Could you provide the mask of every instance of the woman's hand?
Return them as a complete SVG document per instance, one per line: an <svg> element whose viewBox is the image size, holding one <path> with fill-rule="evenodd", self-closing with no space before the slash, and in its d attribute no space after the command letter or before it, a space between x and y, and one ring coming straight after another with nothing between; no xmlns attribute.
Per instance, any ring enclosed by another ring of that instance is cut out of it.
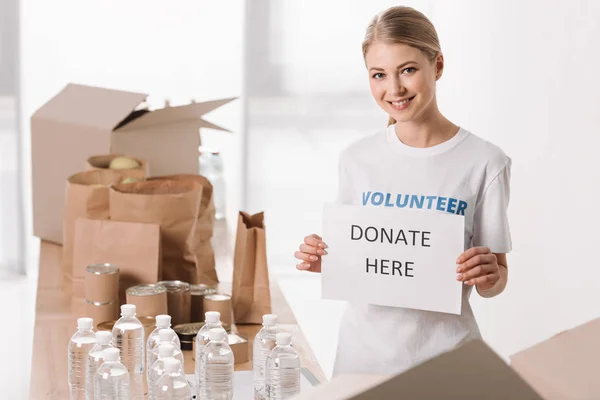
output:
<svg viewBox="0 0 600 400"><path fill-rule="evenodd" d="M501 278L500 269L497 257L488 247L472 247L463 253L457 260L457 280L462 282L467 285L477 285L477 288L483 291L493 288Z"/></svg>
<svg viewBox="0 0 600 400"><path fill-rule="evenodd" d="M295 267L299 270L304 270L321 273L321 256L327 254L327 245L323 242L321 237L315 234L313 234L304 238L304 242L299 246L299 250L294 253L296 259L303 261Z"/></svg>

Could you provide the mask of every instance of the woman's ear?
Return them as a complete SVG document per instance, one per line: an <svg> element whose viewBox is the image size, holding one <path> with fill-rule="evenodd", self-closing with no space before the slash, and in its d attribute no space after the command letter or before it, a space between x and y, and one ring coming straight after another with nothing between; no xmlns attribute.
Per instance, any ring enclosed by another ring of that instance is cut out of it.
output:
<svg viewBox="0 0 600 400"><path fill-rule="evenodd" d="M434 60L434 64L435 70L436 81L440 79L443 73L444 65L444 57L443 55L440 51L436 56Z"/></svg>

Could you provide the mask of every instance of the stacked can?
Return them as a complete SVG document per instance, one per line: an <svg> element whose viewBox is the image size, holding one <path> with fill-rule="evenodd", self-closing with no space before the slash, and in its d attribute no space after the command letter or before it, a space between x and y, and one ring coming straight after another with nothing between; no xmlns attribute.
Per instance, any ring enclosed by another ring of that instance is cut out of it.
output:
<svg viewBox="0 0 600 400"><path fill-rule="evenodd" d="M176 280L172 281L161 281L156 284L165 287L167 291L167 303L168 313L171 317L173 326L190 322L191 308L191 291L189 283Z"/></svg>
<svg viewBox="0 0 600 400"><path fill-rule="evenodd" d="M106 264L94 264L86 267L85 288L86 316L91 317L96 325L103 322L117 319L119 311L119 297L118 293L119 285L119 268L115 265L104 263Z"/></svg>

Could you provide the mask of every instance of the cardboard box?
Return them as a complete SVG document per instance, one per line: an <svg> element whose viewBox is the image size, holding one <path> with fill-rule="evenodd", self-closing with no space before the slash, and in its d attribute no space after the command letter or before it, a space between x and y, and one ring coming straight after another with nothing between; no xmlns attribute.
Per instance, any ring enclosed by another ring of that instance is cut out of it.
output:
<svg viewBox="0 0 600 400"><path fill-rule="evenodd" d="M82 170L89 156L105 154L124 154L145 159L148 163L150 176L156 176L183 173L197 174L199 170L198 161L198 148L200 144L199 128L224 129L202 119L203 115L233 100L225 99L149 111L140 107L146 98L146 94L121 91L73 84L69 84L31 117L31 129L34 235L57 244L62 244L62 220L66 178Z"/></svg>
<svg viewBox="0 0 600 400"><path fill-rule="evenodd" d="M394 377L366 376L362 375L352 376L339 376L326 383L319 385L293 397L294 400L339 399L366 400L405 399L417 400L442 399L481 400L542 400L540 396L492 350L482 340L473 340L454 350L442 354Z"/></svg>
<svg viewBox="0 0 600 400"><path fill-rule="evenodd" d="M577 327L560 333L530 348L520 352L510 357L512 368L516 371L539 393L546 399L574 400L591 399L600 399L600 318Z"/></svg>

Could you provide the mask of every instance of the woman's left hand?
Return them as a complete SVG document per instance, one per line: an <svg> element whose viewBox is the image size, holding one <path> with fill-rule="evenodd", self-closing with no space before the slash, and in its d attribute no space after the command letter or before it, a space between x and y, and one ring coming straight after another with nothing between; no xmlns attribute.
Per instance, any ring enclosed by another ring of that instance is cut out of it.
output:
<svg viewBox="0 0 600 400"><path fill-rule="evenodd" d="M472 247L463 253L457 260L457 280L469 285L477 285L478 289L485 290L492 288L500 279L500 274L498 262L496 255L487 247Z"/></svg>

